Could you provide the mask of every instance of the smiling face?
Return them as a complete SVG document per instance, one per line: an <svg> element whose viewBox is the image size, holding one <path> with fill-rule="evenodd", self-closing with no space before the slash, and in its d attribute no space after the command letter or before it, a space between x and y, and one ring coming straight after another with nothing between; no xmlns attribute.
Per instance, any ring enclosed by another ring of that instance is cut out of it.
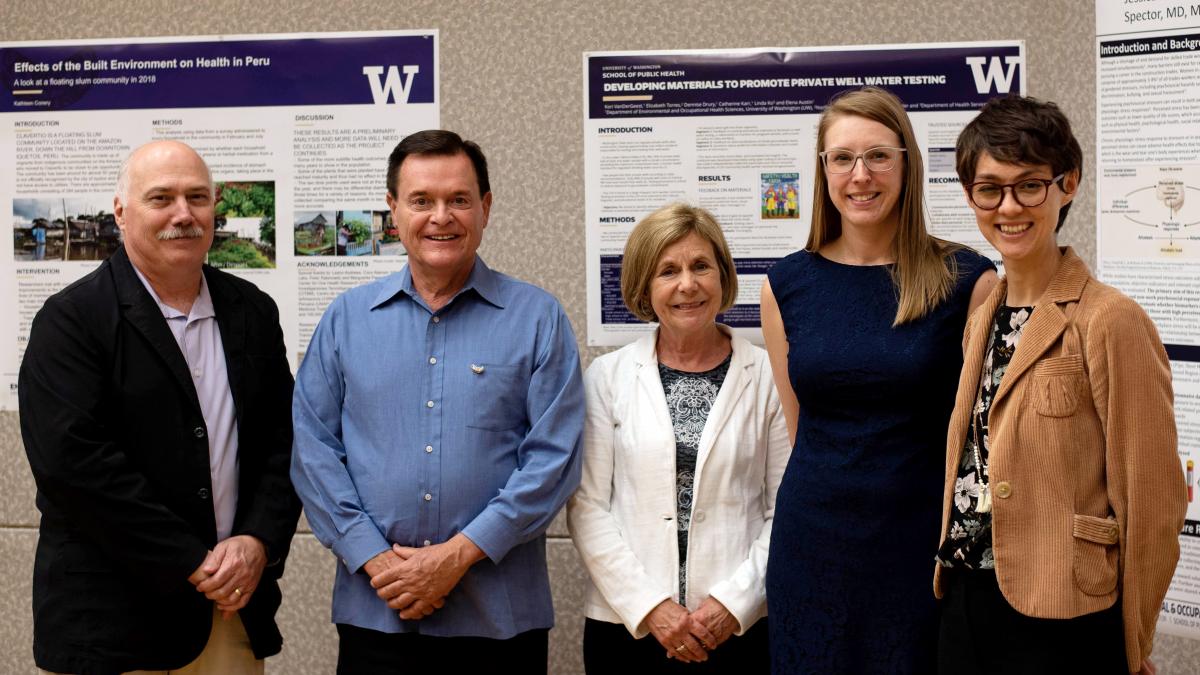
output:
<svg viewBox="0 0 1200 675"><path fill-rule="evenodd" d="M467 154L451 155L411 155L405 158L399 169L395 196L388 194L387 201L402 242L408 254L409 266L415 278L466 283L490 213L491 194L480 195L475 171Z"/></svg>
<svg viewBox="0 0 1200 675"><path fill-rule="evenodd" d="M114 217L122 232L126 251L134 265L144 273L156 278L179 274L195 274L199 271L213 240L214 226L214 199L210 174L204 162L194 150L181 143L165 141L148 144L135 151L128 161L119 192L114 201Z"/></svg>
<svg viewBox="0 0 1200 675"><path fill-rule="evenodd" d="M1055 230L1058 222L1060 208L1071 201L1078 184L1078 171L1068 172L1063 180L1048 187L1045 202L1035 207L1027 207L1019 204L1008 189L1004 190L1003 200L997 209L987 211L972 205L979 229L988 242L1000 252L1007 268L1041 264L1059 257ZM1045 164L1027 165L1000 162L985 152L977 162L974 181L1001 184L1012 184L1028 178L1052 179L1054 175L1050 166Z"/></svg>
<svg viewBox="0 0 1200 675"><path fill-rule="evenodd" d="M722 301L722 281L712 243L694 231L664 249L656 265L649 289L650 302L662 330L683 337L695 335L712 328Z"/></svg>
<svg viewBox="0 0 1200 675"><path fill-rule="evenodd" d="M839 174L825 173L830 199L840 215L842 227L875 228L885 227L897 229L899 221L899 202L904 188L905 160L902 155L892 168L885 172L870 172L860 158L849 173ZM831 123L825 133L822 146L825 151L844 150L852 154L858 154L875 147L904 147L900 137L893 131L879 122L856 115L841 115Z"/></svg>

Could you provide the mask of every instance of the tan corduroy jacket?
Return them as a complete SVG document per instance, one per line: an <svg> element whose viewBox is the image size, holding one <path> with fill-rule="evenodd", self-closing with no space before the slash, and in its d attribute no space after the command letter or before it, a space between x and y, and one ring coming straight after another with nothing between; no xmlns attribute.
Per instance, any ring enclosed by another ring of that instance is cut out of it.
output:
<svg viewBox="0 0 1200 675"><path fill-rule="evenodd" d="M1178 559L1178 539L1186 508L1186 489L1178 456L1168 356L1149 317L1134 301L1092 277L1087 265L1069 247L1027 323L989 411L989 482L993 491L993 549L999 586L1006 600L1022 614L1042 618L1071 618L1105 609L1121 599L1128 667L1134 673L1151 651L1157 616ZM942 535L944 541L957 475L995 313L1007 294L1003 279L967 322L964 338L964 364L948 433ZM937 567L934 578L935 595L943 595L942 568Z"/></svg>

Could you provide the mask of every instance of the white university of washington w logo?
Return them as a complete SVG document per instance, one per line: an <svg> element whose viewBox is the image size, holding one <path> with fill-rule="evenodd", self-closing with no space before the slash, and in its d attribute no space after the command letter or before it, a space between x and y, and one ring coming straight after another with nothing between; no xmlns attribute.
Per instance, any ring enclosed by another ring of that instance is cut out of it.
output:
<svg viewBox="0 0 1200 675"><path fill-rule="evenodd" d="M1009 93L1013 83L1014 76L1017 70L1017 66L1023 63L1023 56L1003 56L1003 66L1001 62L1001 57L996 56L990 57L968 57L964 60L971 68L977 93L984 94L994 90L999 94ZM987 62L987 68L985 73L984 66Z"/></svg>
<svg viewBox="0 0 1200 675"><path fill-rule="evenodd" d="M419 70L419 65L403 65L402 70L407 79L401 76L401 69L396 66L388 66L386 79L381 81L380 77L384 72L384 66L363 66L362 73L369 80L374 104L385 104L393 97L396 103L407 103L412 84Z"/></svg>

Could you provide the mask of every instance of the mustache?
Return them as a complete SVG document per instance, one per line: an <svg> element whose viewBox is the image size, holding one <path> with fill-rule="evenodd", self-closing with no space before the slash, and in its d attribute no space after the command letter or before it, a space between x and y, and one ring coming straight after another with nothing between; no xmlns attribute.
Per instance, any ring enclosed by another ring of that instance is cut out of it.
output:
<svg viewBox="0 0 1200 675"><path fill-rule="evenodd" d="M161 231L156 234L156 239L163 241L181 239L202 238L204 235L204 229L197 225L181 227L172 227Z"/></svg>

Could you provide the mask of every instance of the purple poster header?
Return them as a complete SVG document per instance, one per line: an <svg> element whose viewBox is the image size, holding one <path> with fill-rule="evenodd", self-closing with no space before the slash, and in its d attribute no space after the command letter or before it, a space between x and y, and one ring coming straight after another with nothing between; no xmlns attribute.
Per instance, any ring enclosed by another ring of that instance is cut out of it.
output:
<svg viewBox="0 0 1200 675"><path fill-rule="evenodd" d="M857 50L724 53L688 53L605 56L592 56L586 61L590 119L737 115L819 113L838 92L867 85L881 86L897 94L911 111L976 110L996 94L1023 92L1024 64L1019 44Z"/></svg>
<svg viewBox="0 0 1200 675"><path fill-rule="evenodd" d="M0 46L0 75L4 79L0 112L27 112L126 109L430 103L436 103L435 61L436 35L371 35L340 37L162 42L123 44L75 44L52 46Z"/></svg>

